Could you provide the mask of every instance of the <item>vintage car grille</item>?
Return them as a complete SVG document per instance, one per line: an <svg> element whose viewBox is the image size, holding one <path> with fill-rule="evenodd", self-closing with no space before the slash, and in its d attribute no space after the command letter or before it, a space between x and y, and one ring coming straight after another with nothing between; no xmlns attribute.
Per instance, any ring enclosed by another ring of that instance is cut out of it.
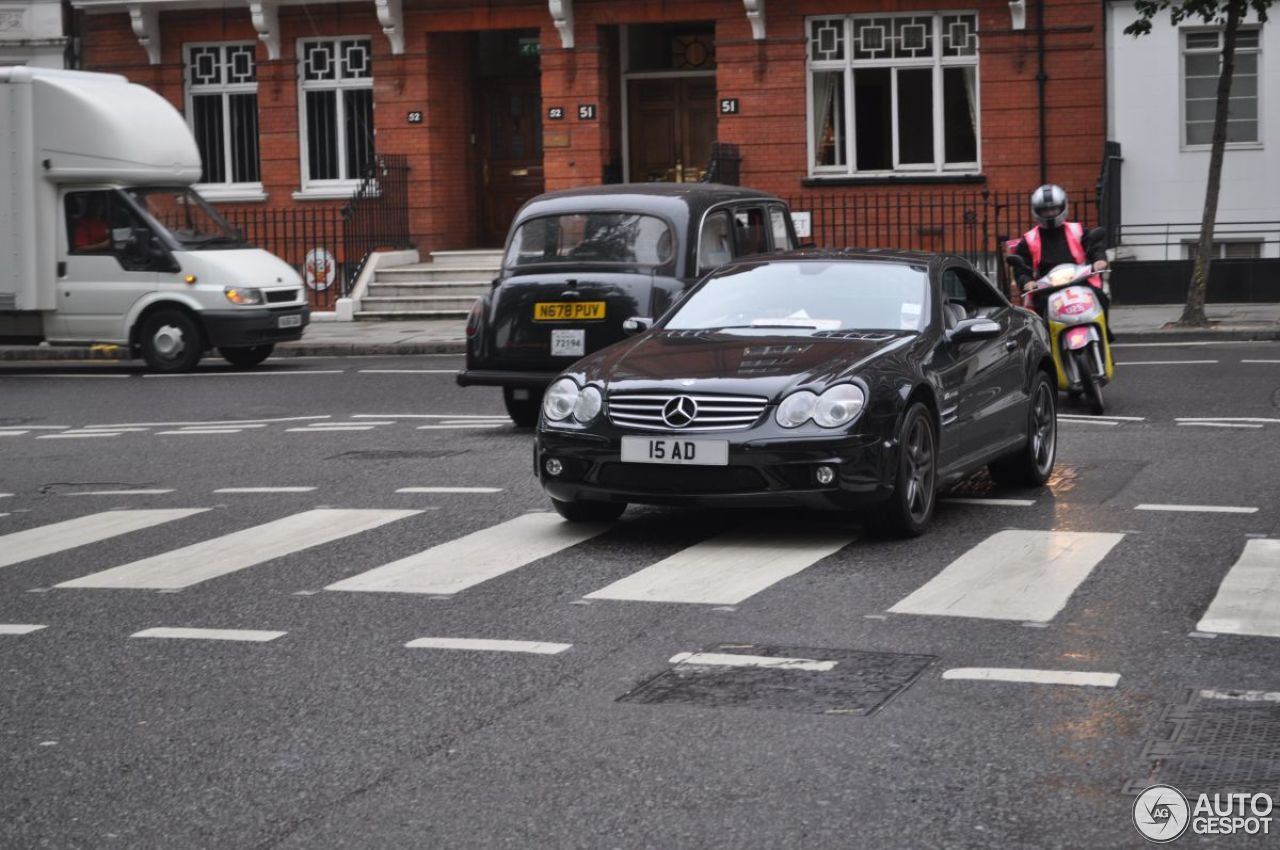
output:
<svg viewBox="0 0 1280 850"><path fill-rule="evenodd" d="M691 494L765 491L767 484L759 471L750 467L665 466L643 464L605 463L599 474L599 482L601 486L636 492L674 492Z"/></svg>
<svg viewBox="0 0 1280 850"><path fill-rule="evenodd" d="M608 401L608 416L614 425L622 427L682 432L743 429L751 426L759 419L769 400L760 397L666 392L634 392L610 394ZM664 418L663 412L668 403L682 397L692 401L697 410L689 423L675 428Z"/></svg>

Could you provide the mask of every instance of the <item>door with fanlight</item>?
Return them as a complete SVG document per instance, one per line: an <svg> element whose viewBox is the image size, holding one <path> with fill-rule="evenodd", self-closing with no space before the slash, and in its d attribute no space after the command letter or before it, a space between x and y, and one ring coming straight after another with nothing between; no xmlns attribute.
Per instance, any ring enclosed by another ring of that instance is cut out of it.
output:
<svg viewBox="0 0 1280 850"><path fill-rule="evenodd" d="M717 132L716 69L713 23L693 23L629 26L624 37L626 63L625 68L627 163L628 179L634 182L672 181L693 183L701 179L708 167Z"/></svg>

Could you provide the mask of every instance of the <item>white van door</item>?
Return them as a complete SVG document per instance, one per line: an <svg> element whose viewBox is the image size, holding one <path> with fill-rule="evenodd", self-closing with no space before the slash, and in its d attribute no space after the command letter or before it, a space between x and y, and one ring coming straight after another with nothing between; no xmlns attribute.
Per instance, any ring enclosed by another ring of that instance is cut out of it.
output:
<svg viewBox="0 0 1280 850"><path fill-rule="evenodd" d="M63 341L126 343L127 339L126 317L135 303L158 286L158 278L148 254L154 239L152 231L114 190L67 191L64 196L64 256L59 269L57 296L58 319L51 329Z"/></svg>

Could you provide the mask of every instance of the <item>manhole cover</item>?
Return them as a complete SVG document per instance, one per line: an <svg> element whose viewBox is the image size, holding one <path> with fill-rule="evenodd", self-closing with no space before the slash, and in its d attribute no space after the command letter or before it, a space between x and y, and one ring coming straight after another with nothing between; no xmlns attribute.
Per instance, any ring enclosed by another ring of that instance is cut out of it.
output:
<svg viewBox="0 0 1280 850"><path fill-rule="evenodd" d="M1159 783L1172 785L1187 795L1206 793L1267 793L1274 797L1280 796L1280 692L1203 689L1190 691L1184 701L1170 706L1162 716L1169 733L1148 742L1142 758L1153 761L1149 775L1126 785L1126 792L1137 793L1149 784Z"/></svg>
<svg viewBox="0 0 1280 850"><path fill-rule="evenodd" d="M936 660L935 656L823 649L732 644L718 644L699 653L685 653L672 658L673 667L621 697L617 701L648 704L677 703L710 708L733 707L861 716L870 715L915 681L922 672Z"/></svg>

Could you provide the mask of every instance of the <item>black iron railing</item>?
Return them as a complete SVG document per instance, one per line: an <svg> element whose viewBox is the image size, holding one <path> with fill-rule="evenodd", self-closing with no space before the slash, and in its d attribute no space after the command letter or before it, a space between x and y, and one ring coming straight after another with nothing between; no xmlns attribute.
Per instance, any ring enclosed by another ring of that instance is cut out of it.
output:
<svg viewBox="0 0 1280 850"><path fill-rule="evenodd" d="M331 310L344 289L343 251L344 227L341 210L333 206L301 206L297 207L268 209L245 208L219 210L230 224L240 230L249 243L273 253L290 265L302 275L308 289L308 301L314 309Z"/></svg>
<svg viewBox="0 0 1280 850"><path fill-rule="evenodd" d="M356 192L341 212L344 229L343 254L346 258L343 294L349 294L369 255L379 249L401 250L411 247L408 211L408 177L409 167L406 155L378 155L374 160Z"/></svg>
<svg viewBox="0 0 1280 850"><path fill-rule="evenodd" d="M717 141L713 143L708 166L701 179L702 182L717 183L727 185L740 185L740 177L741 155L739 145Z"/></svg>

